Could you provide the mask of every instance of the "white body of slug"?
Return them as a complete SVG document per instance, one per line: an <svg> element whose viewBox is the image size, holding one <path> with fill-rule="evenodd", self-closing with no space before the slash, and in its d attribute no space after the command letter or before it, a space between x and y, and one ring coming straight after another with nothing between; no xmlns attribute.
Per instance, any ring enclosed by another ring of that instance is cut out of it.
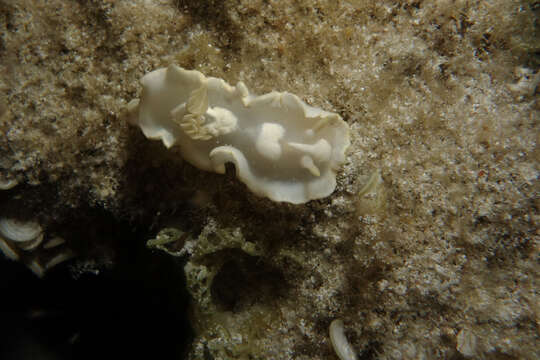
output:
<svg viewBox="0 0 540 360"><path fill-rule="evenodd" d="M298 204L330 195L336 187L336 172L345 161L345 152L349 145L349 127L338 114L325 111L308 105L295 95L285 92L273 92L260 96L250 94L245 84L241 82L233 87L220 78L208 77L197 71L185 69L173 65L146 74L141 80L143 87L141 98L129 102L130 121L139 127L147 138L161 140L166 147L178 146L184 159L202 170L225 174L227 162L235 165L237 177L254 193L274 200Z"/></svg>

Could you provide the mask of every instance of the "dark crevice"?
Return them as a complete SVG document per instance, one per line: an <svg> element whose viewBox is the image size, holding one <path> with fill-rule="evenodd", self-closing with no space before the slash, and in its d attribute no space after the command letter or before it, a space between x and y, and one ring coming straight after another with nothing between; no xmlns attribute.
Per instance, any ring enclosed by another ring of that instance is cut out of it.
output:
<svg viewBox="0 0 540 360"><path fill-rule="evenodd" d="M186 313L189 299L182 267L174 257L152 253L143 245L149 234L133 228L129 224L116 221L108 212L97 209L78 209L72 221L51 226L48 230L67 236L79 254L84 254L84 258L79 258L59 265L46 274L44 279L39 279L20 262L11 262L0 256L0 272L3 276L0 286L3 304L0 314L1 319L0 334L2 340L0 359L31 359L36 354L45 359L92 359L116 356L120 358L143 357L168 359L184 357L192 336ZM111 259L108 266L98 265L94 259Z"/></svg>
<svg viewBox="0 0 540 360"><path fill-rule="evenodd" d="M213 302L225 311L239 312L244 310L257 303L269 303L277 299L286 295L287 289L287 285L284 276L279 269L265 263L261 258L254 256L250 256L239 250L227 251L231 254L220 254L227 256L230 260L224 263L212 282L211 291Z"/></svg>

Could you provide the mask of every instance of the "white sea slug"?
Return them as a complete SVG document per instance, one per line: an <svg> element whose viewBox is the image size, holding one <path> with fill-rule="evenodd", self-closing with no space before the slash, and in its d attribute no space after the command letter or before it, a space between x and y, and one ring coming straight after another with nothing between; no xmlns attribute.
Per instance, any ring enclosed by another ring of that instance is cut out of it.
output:
<svg viewBox="0 0 540 360"><path fill-rule="evenodd" d="M357 360L357 355L345 336L344 325L343 321L339 319L336 319L331 322L329 332L331 341L333 348L340 360Z"/></svg>
<svg viewBox="0 0 540 360"><path fill-rule="evenodd" d="M274 200L298 204L330 195L336 187L335 173L345 160L345 152L350 143L348 126L339 115L309 106L293 94L285 92L273 92L260 96L250 94L245 84L241 82L232 87L222 79L205 76L199 72L172 65L146 74L141 80L143 89L140 100L136 99L129 103L130 121L139 127L147 138L161 140L166 147L178 145L183 158L201 170L225 173L225 163L234 163L237 176L254 193Z"/></svg>

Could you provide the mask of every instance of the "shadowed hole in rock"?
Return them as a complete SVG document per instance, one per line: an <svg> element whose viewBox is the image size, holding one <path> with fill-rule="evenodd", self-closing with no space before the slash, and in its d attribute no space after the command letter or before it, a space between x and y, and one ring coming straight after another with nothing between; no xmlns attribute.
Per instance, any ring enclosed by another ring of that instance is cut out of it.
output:
<svg viewBox="0 0 540 360"><path fill-rule="evenodd" d="M247 255L239 250L235 250L230 260L226 261L214 278L211 288L211 293L213 301L221 308L226 311L240 312L257 303L268 303L278 298L286 295L287 289L287 284L285 278L278 268L272 266L264 262L260 257Z"/></svg>
<svg viewBox="0 0 540 360"><path fill-rule="evenodd" d="M75 216L57 226L68 241L78 243L77 249L87 256L89 263L97 263L107 253L116 254L109 266L85 272L74 268L71 274L68 270L69 263L62 263L47 273L43 279L39 279L21 262L8 261L0 252L0 271L2 278L0 286L4 308L0 312L0 336L2 340L0 347L0 359L94 359L106 356L132 358L136 356L163 358L183 358L191 340L192 332L186 314L189 299L182 270L175 258L163 254L149 252L144 241L150 235L145 231L134 227L129 223L116 220L111 214L100 209L80 208L73 212ZM106 249L105 253L100 253L99 249Z"/></svg>

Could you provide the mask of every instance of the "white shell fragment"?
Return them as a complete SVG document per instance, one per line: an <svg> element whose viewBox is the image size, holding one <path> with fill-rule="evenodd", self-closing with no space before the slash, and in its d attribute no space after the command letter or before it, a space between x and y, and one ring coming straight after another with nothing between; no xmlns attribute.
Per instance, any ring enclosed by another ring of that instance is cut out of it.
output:
<svg viewBox="0 0 540 360"><path fill-rule="evenodd" d="M357 356L354 350L348 341L345 335L343 320L336 319L331 322L329 332L331 341L333 348L340 360L357 360Z"/></svg>
<svg viewBox="0 0 540 360"><path fill-rule="evenodd" d="M40 278L41 278L45 275L46 269L35 259L34 259L27 265L32 271L35 274Z"/></svg>
<svg viewBox="0 0 540 360"><path fill-rule="evenodd" d="M75 255L70 251L66 251L56 255L49 260L47 262L45 265L45 269L48 270L57 265L68 260L72 259Z"/></svg>
<svg viewBox="0 0 540 360"><path fill-rule="evenodd" d="M359 199L360 198L376 189L379 184L381 183L382 179L379 171L378 170L374 172L373 172L367 182L361 189L358 194Z"/></svg>
<svg viewBox="0 0 540 360"><path fill-rule="evenodd" d="M474 357L476 354L476 337L472 331L468 329L461 329L457 336L457 343L456 348L463 356L468 357Z"/></svg>
<svg viewBox="0 0 540 360"><path fill-rule="evenodd" d="M0 190L8 190L18 185L18 181L14 179L5 179L0 177Z"/></svg>
<svg viewBox="0 0 540 360"><path fill-rule="evenodd" d="M44 249L48 249L56 247L61 245L65 243L65 240L62 238L58 237L54 237L45 243L43 246Z"/></svg>
<svg viewBox="0 0 540 360"><path fill-rule="evenodd" d="M41 226L37 223L32 221L21 221L10 218L0 218L0 235L4 240L8 240L16 243L21 248L25 250L30 250L38 246L43 239L43 234Z"/></svg>
<svg viewBox="0 0 540 360"><path fill-rule="evenodd" d="M12 260L18 260L23 262L39 277L43 277L46 271L60 263L68 260L74 257L74 253L68 248L64 246L65 240L59 237L54 237L46 242L41 246L45 237L43 230L40 224L34 221L23 221L3 216L0 220L0 251L7 257Z"/></svg>
<svg viewBox="0 0 540 360"><path fill-rule="evenodd" d="M141 98L133 100L128 105L132 123L140 127L146 138L161 140L167 148L179 144L182 156L193 165L203 170L224 173L226 162L234 163L238 177L251 191L260 196L265 196L275 201L283 201L298 204L330 195L336 187L335 173L345 160L345 152L350 143L348 126L339 115L309 106L293 94L285 92L273 92L260 96L250 94L246 86L240 81L235 88L219 78L207 77L197 71L191 71L173 65L146 74L141 81L143 88Z"/></svg>
<svg viewBox="0 0 540 360"><path fill-rule="evenodd" d="M17 180L13 175L0 173L0 190L8 190L18 185L18 181Z"/></svg>
<svg viewBox="0 0 540 360"><path fill-rule="evenodd" d="M19 260L19 256L13 247L6 241L2 238L0 236L0 251L8 258L12 260Z"/></svg>
<svg viewBox="0 0 540 360"><path fill-rule="evenodd" d="M522 67L515 68L515 74L518 79L517 83L511 84L506 85L515 95L520 96L533 96L537 90L539 86L540 82L540 71L535 72L531 69L526 68Z"/></svg>

